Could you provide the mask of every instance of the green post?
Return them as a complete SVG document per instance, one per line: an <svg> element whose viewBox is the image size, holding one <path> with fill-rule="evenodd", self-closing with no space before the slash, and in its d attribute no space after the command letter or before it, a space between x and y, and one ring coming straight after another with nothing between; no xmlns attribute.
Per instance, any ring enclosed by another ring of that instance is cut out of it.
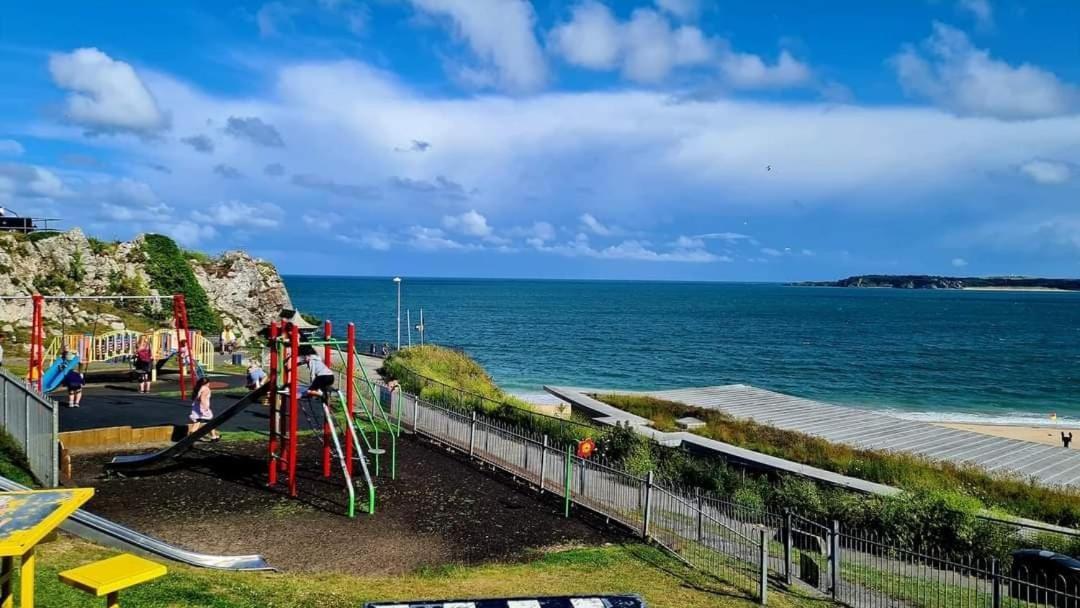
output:
<svg viewBox="0 0 1080 608"><path fill-rule="evenodd" d="M369 515L374 515L375 511L375 491L374 486L369 485L368 489L369 499Z"/></svg>
<svg viewBox="0 0 1080 608"><path fill-rule="evenodd" d="M571 496L572 470L572 451L570 445L568 445L565 458L566 462L565 471L565 485L564 490L565 496L564 517L568 518L570 514Z"/></svg>

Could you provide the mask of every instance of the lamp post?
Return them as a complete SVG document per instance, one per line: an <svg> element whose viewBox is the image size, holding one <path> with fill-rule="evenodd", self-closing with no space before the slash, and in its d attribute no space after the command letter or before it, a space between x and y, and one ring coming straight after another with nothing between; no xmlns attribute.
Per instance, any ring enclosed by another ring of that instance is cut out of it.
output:
<svg viewBox="0 0 1080 608"><path fill-rule="evenodd" d="M396 323L397 335L397 350L400 350L401 346L401 304L401 285L402 279L399 277L394 277L393 280L397 287L397 319Z"/></svg>

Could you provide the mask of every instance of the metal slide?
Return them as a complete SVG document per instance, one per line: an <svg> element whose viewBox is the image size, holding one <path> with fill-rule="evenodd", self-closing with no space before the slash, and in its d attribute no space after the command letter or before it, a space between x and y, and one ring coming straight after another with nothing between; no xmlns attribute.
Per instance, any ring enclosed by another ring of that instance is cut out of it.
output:
<svg viewBox="0 0 1080 608"><path fill-rule="evenodd" d="M268 382L230 406L194 432L169 447L157 452L149 454L118 456L114 457L111 462L106 464L106 468L114 470L122 470L144 468L178 456L188 451L202 438L238 414L268 393L271 387Z"/></svg>
<svg viewBox="0 0 1080 608"><path fill-rule="evenodd" d="M61 525L61 529L68 533L115 549L153 555L173 561L197 567L227 570L273 570L261 555L243 555L235 556L203 554L183 549L138 532L93 514L83 509L78 509ZM0 491L23 491L31 489L0 476Z"/></svg>

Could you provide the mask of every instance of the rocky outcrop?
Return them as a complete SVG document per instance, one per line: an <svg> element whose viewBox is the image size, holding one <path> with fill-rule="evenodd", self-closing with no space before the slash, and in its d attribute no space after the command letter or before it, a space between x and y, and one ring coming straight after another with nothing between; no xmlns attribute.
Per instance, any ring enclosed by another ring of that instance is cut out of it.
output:
<svg viewBox="0 0 1080 608"><path fill-rule="evenodd" d="M36 292L48 295L158 295L147 271L147 256L142 252L143 236L129 242L107 243L88 238L79 228L37 240L10 233L0 233L0 295L29 295ZM217 258L190 256L187 262L223 324L242 340L252 337L278 315L282 308L291 306L289 296L281 278L272 264L239 251L230 251ZM122 329L130 315L158 317L148 323L167 327L172 294L161 294L161 301L140 302L120 310L103 309L95 303L73 301L65 303L47 302L45 313L51 324L50 333L59 333L59 326L84 326L95 324L101 328ZM30 325L31 305L28 300L0 300L0 334L8 336L23 332Z"/></svg>
<svg viewBox="0 0 1080 608"><path fill-rule="evenodd" d="M228 251L219 258L203 263L192 263L196 278L207 294L212 307L221 317L223 326L233 332L242 342L253 336L277 316L283 308L291 308L291 302L283 281L274 266L269 262L255 258L242 251Z"/></svg>

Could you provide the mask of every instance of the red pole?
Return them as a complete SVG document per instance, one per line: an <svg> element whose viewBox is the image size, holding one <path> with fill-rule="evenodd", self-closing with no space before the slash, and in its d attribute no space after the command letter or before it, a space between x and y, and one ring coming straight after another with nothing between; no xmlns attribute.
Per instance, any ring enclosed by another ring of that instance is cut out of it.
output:
<svg viewBox="0 0 1080 608"><path fill-rule="evenodd" d="M197 378L197 364L194 357L193 346L192 333L190 329L184 296L180 293L178 296L181 303L181 318L183 325L185 338L187 342L188 366L189 368L191 381L193 386Z"/></svg>
<svg viewBox="0 0 1080 608"><path fill-rule="evenodd" d="M342 389L346 391L346 406L349 419L353 418L354 400L354 392L353 381L355 370L355 327L353 323L349 323L347 327L347 344L346 351L347 355L345 376ZM345 453L347 469L351 477L353 471L354 432L351 424L347 422L346 426L347 430Z"/></svg>
<svg viewBox="0 0 1080 608"><path fill-rule="evenodd" d="M280 415L278 393L277 394L279 380L277 372L278 364L278 356L277 341L279 333L278 322L272 322L269 327L270 345L268 380L270 384L269 402L269 430L268 453L268 486L274 486L277 482L278 463L277 461L279 441Z"/></svg>
<svg viewBox="0 0 1080 608"><path fill-rule="evenodd" d="M185 339L182 333L181 310L184 306L183 297L179 294L173 295L174 322L178 362L180 399L185 400L186 396L184 363L181 351L181 344Z"/></svg>
<svg viewBox="0 0 1080 608"><path fill-rule="evenodd" d="M299 407L298 388L298 364L299 342L299 329L294 324L291 328L290 345L290 375L289 398L288 474L289 492L292 497L297 496L297 482L296 473L298 450L298 411Z"/></svg>
<svg viewBox="0 0 1080 608"><path fill-rule="evenodd" d="M29 368L29 377L30 385L40 391L43 387L43 367L44 349L43 344L44 338L43 315L44 300L42 294L32 294L32 323Z"/></svg>
<svg viewBox="0 0 1080 608"><path fill-rule="evenodd" d="M332 457L330 445L332 441L329 421L324 419L323 438L323 458L322 462L323 470L323 476L328 479L331 475L331 461ZM331 347L327 343L324 347L324 361L327 366L332 366L331 351ZM324 340L331 340L331 321L325 319L324 324Z"/></svg>

